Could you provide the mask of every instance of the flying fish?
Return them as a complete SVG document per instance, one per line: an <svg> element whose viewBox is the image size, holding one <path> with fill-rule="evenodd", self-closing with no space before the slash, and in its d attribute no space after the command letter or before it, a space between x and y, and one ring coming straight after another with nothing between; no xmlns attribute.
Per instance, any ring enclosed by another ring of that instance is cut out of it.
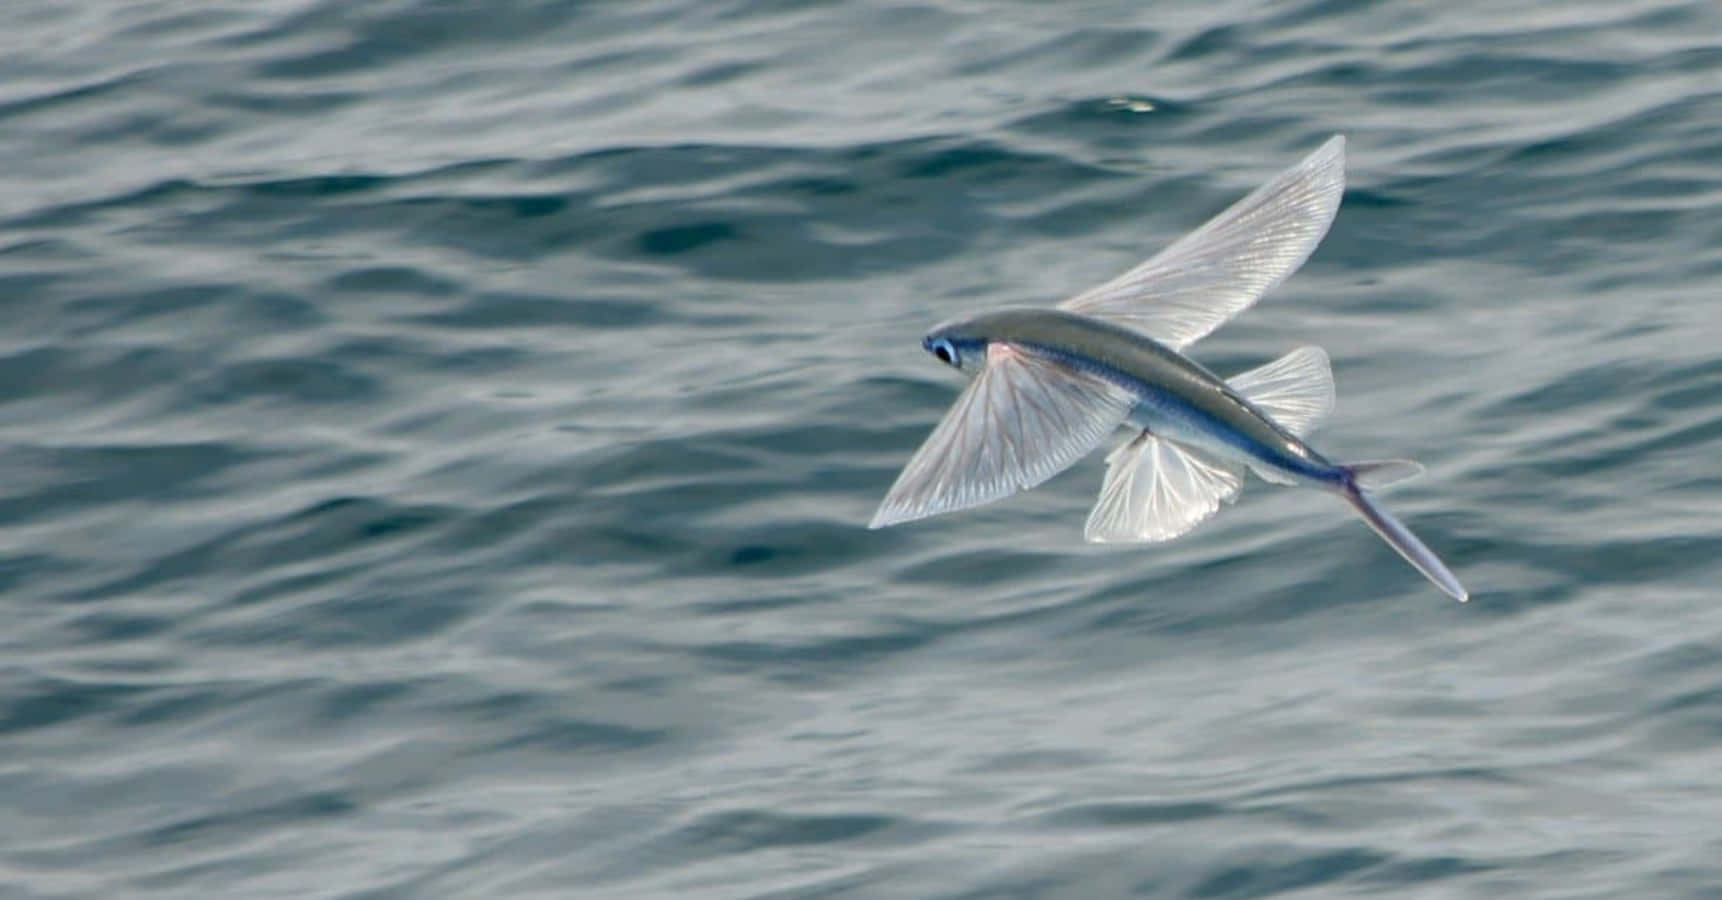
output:
<svg viewBox="0 0 1722 900"><path fill-rule="evenodd" d="M1271 483L1317 488L1342 498L1384 540L1442 591L1463 602L1469 594L1445 563L1375 499L1372 490L1420 474L1423 466L1409 460L1330 461L1305 440L1331 411L1336 397L1327 353L1304 346L1253 370L1224 379L1183 354L1185 349L1249 306L1299 268L1325 235L1337 211L1344 188L1344 138L1338 136L1136 268L1050 308L1006 308L945 322L924 336L923 347L942 362L974 376L889 489L869 526L877 528L985 504L1038 485L1083 458L1122 426L1129 436L1106 457L1107 472L1083 534L1094 542L1157 542L1180 537L1237 497L1248 471Z"/></svg>

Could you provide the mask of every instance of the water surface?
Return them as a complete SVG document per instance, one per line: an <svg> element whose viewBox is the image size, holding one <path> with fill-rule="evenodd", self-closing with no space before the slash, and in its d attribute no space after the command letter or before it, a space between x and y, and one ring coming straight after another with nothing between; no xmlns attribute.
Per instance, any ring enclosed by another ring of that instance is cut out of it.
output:
<svg viewBox="0 0 1722 900"><path fill-rule="evenodd" d="M1715 896L1722 879L1722 519L1722 318L1722 13L1706 2L1450 4L872 2L269 2L224 9L160 0L101 9L27 2L0 11L0 797L0 893L9 896L938 896ZM864 527L880 495L961 386L917 346L929 325L986 305L1051 304L1161 247L1336 132L1349 136L1350 185L1333 232L1301 274L1195 350L1204 365L1236 372L1313 341L1332 353L1341 403L1316 444L1334 458L1416 456L1431 470L1389 501L1473 589L1469 605L1446 601L1331 498L1251 482L1236 505L1180 542L1150 547L1086 546L1080 525L1101 477L1099 454L1036 491L983 509L874 533Z"/></svg>

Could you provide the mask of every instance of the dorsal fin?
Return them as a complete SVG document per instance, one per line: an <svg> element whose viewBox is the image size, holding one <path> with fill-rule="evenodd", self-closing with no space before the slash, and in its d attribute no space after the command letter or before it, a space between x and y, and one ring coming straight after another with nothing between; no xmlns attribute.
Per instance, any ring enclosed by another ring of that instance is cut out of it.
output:
<svg viewBox="0 0 1722 900"><path fill-rule="evenodd" d="M1275 361L1232 377L1228 383L1256 408L1293 434L1302 437L1313 431L1335 407L1335 390L1328 356L1320 347L1308 346L1295 349Z"/></svg>

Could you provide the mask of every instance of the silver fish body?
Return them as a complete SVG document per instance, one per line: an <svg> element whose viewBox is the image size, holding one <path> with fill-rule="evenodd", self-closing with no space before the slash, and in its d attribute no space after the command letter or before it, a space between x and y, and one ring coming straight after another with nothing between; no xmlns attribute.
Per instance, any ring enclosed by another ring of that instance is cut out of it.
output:
<svg viewBox="0 0 1722 900"><path fill-rule="evenodd" d="M904 468L871 521L876 528L987 503L1037 485L1073 464L1121 426L1132 426L1133 436L1107 456L1107 474L1083 534L1096 542L1164 541L1181 536L1237 497L1247 470L1270 482L1320 488L1341 497L1391 546L1444 592L1463 601L1469 594L1434 553L1372 498L1371 489L1418 474L1422 467L1406 459L1335 463L1303 440L1334 407L1334 391L1328 357L1320 348L1302 347L1262 366L1225 380L1181 352L1256 300L1300 267L1327 231L1343 193L1344 139L1337 137L1144 263L1051 309L1004 308L945 323L927 334L922 345L940 360L976 376Z"/></svg>
<svg viewBox="0 0 1722 900"><path fill-rule="evenodd" d="M1057 309L1007 308L944 324L929 334L928 340L947 339L957 346L981 349L994 341L1029 349L1076 370L1088 372L1129 391L1135 400L1126 422L1162 438L1237 459L1255 469L1273 471L1281 480L1336 485L1344 480L1344 470L1330 462L1294 434L1263 413L1224 380L1200 364L1144 334L1105 321Z"/></svg>

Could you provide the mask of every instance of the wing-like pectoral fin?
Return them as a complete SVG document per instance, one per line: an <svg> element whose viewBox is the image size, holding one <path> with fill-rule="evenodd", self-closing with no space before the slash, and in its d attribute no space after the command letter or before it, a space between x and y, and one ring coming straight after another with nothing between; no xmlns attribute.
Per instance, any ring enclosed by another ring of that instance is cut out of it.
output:
<svg viewBox="0 0 1722 900"><path fill-rule="evenodd" d="M1127 325L1178 350L1189 345L1244 310L1301 266L1325 235L1337 211L1344 189L1344 140L1336 135L1314 152L1143 263L1116 278L1061 303L1063 309Z"/></svg>
<svg viewBox="0 0 1722 900"><path fill-rule="evenodd" d="M1103 379L1013 344L991 343L984 366L904 468L877 511L869 527L876 528L987 503L1041 483L1076 462L1122 423L1134 402L1128 392Z"/></svg>
<svg viewBox="0 0 1722 900"><path fill-rule="evenodd" d="M1189 531L1235 498L1242 486L1243 470L1145 431L1107 456L1108 469L1100 494L1085 526L1085 539L1094 542L1150 542L1171 540Z"/></svg>

